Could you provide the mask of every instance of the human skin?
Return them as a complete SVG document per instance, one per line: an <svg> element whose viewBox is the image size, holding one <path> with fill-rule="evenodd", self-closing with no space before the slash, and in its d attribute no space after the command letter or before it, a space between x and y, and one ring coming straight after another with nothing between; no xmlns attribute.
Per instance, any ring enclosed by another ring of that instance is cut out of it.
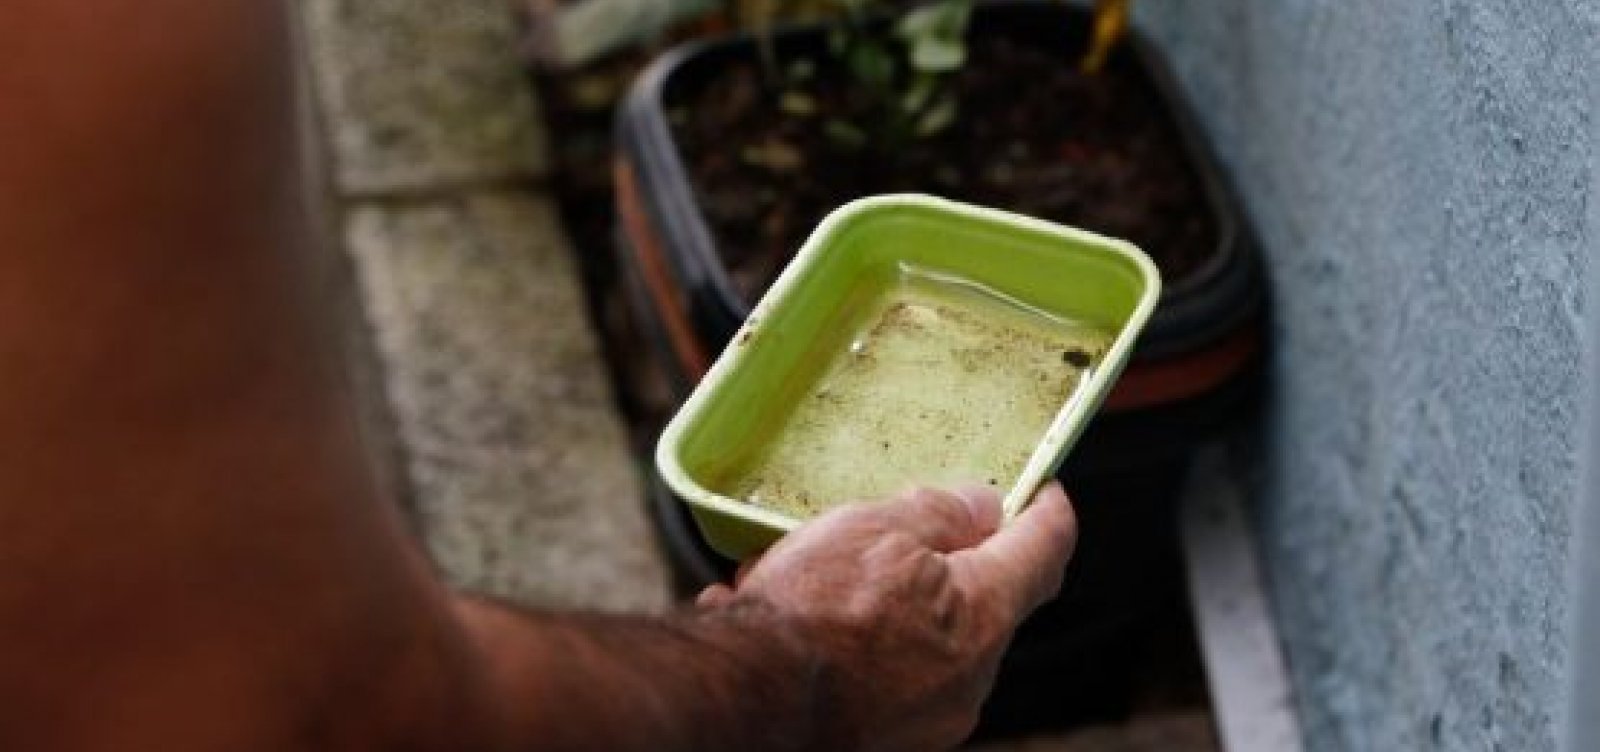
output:
<svg viewBox="0 0 1600 752"><path fill-rule="evenodd" d="M285 7L265 0L11 0L0 25L0 645L0 750L936 749L953 745L969 730L1001 649L1019 620L1055 588L1076 534L1069 504L1054 485L998 533L997 502L987 493L914 492L899 500L843 507L780 542L734 585L710 589L696 608L660 618L529 613L446 589L373 482L317 287L319 260L300 187Z"/></svg>

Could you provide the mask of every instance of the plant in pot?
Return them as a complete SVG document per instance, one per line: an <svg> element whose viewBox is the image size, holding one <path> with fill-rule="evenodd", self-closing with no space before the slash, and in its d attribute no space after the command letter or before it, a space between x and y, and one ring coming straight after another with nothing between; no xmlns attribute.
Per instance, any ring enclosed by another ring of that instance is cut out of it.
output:
<svg viewBox="0 0 1600 752"><path fill-rule="evenodd" d="M1083 7L1024 0L946 0L888 8L860 0L837 0L838 18L829 24L742 34L680 46L657 60L638 77L617 118L615 174L620 264L635 314L652 339L682 398L822 215L853 198L874 193L921 192L1016 211L1130 240L1153 256L1166 290L1125 374L1061 471L1077 501L1084 536L1062 597L1027 625L1005 672L1095 675L1116 652L1104 648L1178 582L1170 500L1178 470L1191 451L1250 405L1262 341L1259 259L1238 207L1160 54L1136 31L1114 49L1089 41L1116 37L1126 3L1112 0L1098 19ZM729 569L702 546L679 504L658 487L656 513L678 561L705 580L725 576ZM1091 714L1110 692L1100 687L1075 705ZM1059 692L1050 700L1057 713L1067 704Z"/></svg>

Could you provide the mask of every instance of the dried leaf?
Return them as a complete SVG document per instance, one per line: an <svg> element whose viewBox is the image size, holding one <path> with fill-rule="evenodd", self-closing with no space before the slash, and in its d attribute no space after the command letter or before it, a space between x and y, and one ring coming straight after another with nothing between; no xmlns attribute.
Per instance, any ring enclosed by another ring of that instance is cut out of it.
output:
<svg viewBox="0 0 1600 752"><path fill-rule="evenodd" d="M816 100L805 92L791 91L783 94L779 101L779 108L785 113L799 117L809 117L817 113L818 106Z"/></svg>
<svg viewBox="0 0 1600 752"><path fill-rule="evenodd" d="M1080 63L1080 69L1083 73L1092 75L1097 73L1103 68L1116 44L1124 35L1128 22L1130 0L1095 0L1093 27L1090 46Z"/></svg>
<svg viewBox="0 0 1600 752"><path fill-rule="evenodd" d="M804 156L797 148L783 141L773 140L757 145L750 145L743 148L740 153L741 159L748 164L765 168L775 172L794 172L804 165Z"/></svg>

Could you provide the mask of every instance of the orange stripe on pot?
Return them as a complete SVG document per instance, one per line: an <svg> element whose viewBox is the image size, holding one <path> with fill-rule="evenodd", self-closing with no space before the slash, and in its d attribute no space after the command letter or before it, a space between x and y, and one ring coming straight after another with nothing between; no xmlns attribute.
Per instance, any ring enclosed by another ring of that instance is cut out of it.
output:
<svg viewBox="0 0 1600 752"><path fill-rule="evenodd" d="M659 241L641 205L634 171L624 158L614 159L613 172L619 213L657 314L661 318L671 347L679 363L691 380L698 381L708 369L710 361L704 346L695 334L688 317L682 296L668 268Z"/></svg>
<svg viewBox="0 0 1600 752"><path fill-rule="evenodd" d="M1253 323L1216 345L1199 352L1171 359L1130 363L1103 404L1106 411L1126 411L1179 401L1198 396L1217 388L1244 370L1261 350L1261 334L1258 324Z"/></svg>

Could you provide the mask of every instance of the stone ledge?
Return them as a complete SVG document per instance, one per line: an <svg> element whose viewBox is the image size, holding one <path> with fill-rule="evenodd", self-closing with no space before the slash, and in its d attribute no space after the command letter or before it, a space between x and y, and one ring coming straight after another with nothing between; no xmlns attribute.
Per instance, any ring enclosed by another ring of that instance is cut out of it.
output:
<svg viewBox="0 0 1600 752"><path fill-rule="evenodd" d="M534 99L515 55L516 33L510 6L502 2L449 3L444 0L301 0L306 48L334 159L336 183L343 194L366 194L433 189L441 185L526 178L544 175L548 165L547 143Z"/></svg>
<svg viewBox="0 0 1600 752"><path fill-rule="evenodd" d="M567 244L547 199L514 193L483 193L452 200L397 204L358 203L349 209L344 226L392 407L419 527L433 557L453 585L538 607L641 611L664 609L670 599L667 569L647 520L639 479L614 407Z"/></svg>

